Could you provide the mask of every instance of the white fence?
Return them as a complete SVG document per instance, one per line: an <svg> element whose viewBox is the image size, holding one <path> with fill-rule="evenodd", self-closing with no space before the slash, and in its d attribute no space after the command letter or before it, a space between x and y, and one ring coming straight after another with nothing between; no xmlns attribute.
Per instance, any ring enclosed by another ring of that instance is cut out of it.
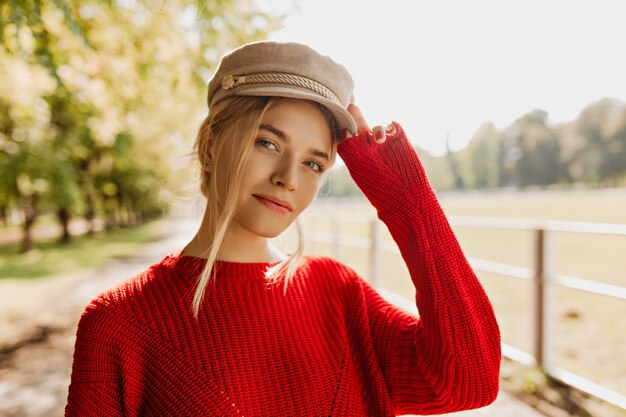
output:
<svg viewBox="0 0 626 417"><path fill-rule="evenodd" d="M617 406L626 409L626 397L576 374L554 366L551 351L553 288L559 286L626 301L626 287L596 282L572 276L554 273L553 234L557 232L615 235L626 236L626 225L554 221L539 221L520 219L507 219L460 217L448 217L452 227L521 230L532 231L534 235L534 268L527 268L467 257L474 270L493 273L523 280L533 280L533 352L527 352L503 343L503 354L507 357L530 366L538 366L551 377ZM339 258L339 253L342 246L369 250L369 280L380 293L391 302L408 311L417 313L415 305L404 298L382 288L378 284L381 252L399 253L399 249L394 242L381 239L379 230L381 222L374 216L343 216L338 213L332 217L332 233L316 232L308 236L311 241L331 245L333 257ZM341 224L347 222L367 222L370 226L370 237L366 238L341 234Z"/></svg>

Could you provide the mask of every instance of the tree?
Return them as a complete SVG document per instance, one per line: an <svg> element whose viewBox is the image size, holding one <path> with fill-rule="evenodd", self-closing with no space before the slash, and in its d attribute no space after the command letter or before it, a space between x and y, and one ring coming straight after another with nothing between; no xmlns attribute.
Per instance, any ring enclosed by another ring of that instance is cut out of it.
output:
<svg viewBox="0 0 626 417"><path fill-rule="evenodd" d="M563 129L563 135L560 140L565 150L562 156L568 166L568 172L574 181L597 182L611 182L615 183L626 174L626 105L617 99L605 98L589 105L582 110L577 120Z"/></svg>
<svg viewBox="0 0 626 417"><path fill-rule="evenodd" d="M31 231L40 209L41 197L48 187L46 165L49 155L47 147L46 136L49 114L45 101L40 98L48 93L54 85L45 70L6 53L6 50L0 49L0 72L7 80L0 91L0 199L4 206L21 211L23 221L22 225L23 233L21 249L25 253L32 247Z"/></svg>
<svg viewBox="0 0 626 417"><path fill-rule="evenodd" d="M465 190L465 183L461 174L459 164L456 158L456 156L452 151L449 145L449 139L446 140L446 158L449 164L449 168L452 175L454 179L454 190Z"/></svg>
<svg viewBox="0 0 626 417"><path fill-rule="evenodd" d="M559 178L559 155L560 149L558 139L553 130L548 124L548 113L542 110L534 110L519 118L508 128L504 132L503 140L504 156L504 169L507 173L509 183L523 187L533 185L539 185L543 186L557 182Z"/></svg>
<svg viewBox="0 0 626 417"><path fill-rule="evenodd" d="M459 157L462 174L465 184L470 188L494 188L499 185L500 165L500 141L499 132L492 123L488 122L482 125L476 132L464 150L459 151Z"/></svg>
<svg viewBox="0 0 626 417"><path fill-rule="evenodd" d="M169 189L175 195L193 176L188 161L181 163L204 113L205 80L217 64L217 60L227 49L265 37L268 30L278 27L279 19L256 10L251 0L199 1L196 5L179 0L158 1L142 0L134 2L57 0L50 2L23 0L0 4L0 84L11 87L0 93L0 104L3 110L0 128L0 171L4 174L0 184L0 207L21 207L29 229L40 210L54 211L65 231L64 240L69 241L68 223L72 215L84 215L90 222L97 216L106 217L110 227L132 223L145 216L167 210L161 189Z"/></svg>

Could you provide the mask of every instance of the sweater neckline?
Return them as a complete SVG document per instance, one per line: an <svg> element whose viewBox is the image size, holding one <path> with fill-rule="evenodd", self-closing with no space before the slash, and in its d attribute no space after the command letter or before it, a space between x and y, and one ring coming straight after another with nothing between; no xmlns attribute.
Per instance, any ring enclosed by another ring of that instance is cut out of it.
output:
<svg viewBox="0 0 626 417"><path fill-rule="evenodd" d="M234 280L241 281L266 281L265 274L266 270L280 263L282 261L246 262L238 262L222 260L216 260L214 266L215 273L218 280L222 277L226 277L230 281ZM188 276L197 277L203 270L207 262L207 258L201 258L190 255L185 255L168 253L160 264L181 272Z"/></svg>

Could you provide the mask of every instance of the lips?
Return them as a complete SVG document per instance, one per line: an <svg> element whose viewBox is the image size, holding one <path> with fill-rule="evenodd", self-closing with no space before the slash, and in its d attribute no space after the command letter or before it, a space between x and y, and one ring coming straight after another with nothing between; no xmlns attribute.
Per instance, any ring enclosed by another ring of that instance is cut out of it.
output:
<svg viewBox="0 0 626 417"><path fill-rule="evenodd" d="M293 208L287 201L285 201L272 196L256 194L252 195L258 198L264 199L283 207L288 210L292 212Z"/></svg>

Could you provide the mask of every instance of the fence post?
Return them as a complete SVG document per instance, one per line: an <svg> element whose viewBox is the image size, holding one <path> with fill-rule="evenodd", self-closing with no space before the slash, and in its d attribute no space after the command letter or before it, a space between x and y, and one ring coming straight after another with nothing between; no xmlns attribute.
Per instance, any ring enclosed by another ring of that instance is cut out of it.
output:
<svg viewBox="0 0 626 417"><path fill-rule="evenodd" d="M553 273L552 262L553 257L552 248L552 237L549 231L540 228L535 230L535 265L534 288L534 355L538 365L542 369L546 371L550 370L552 365L551 354L552 313L552 297L550 281Z"/></svg>
<svg viewBox="0 0 626 417"><path fill-rule="evenodd" d="M370 259L370 283L374 288L378 288L378 282L380 262L379 240L380 236L379 229L379 224L376 218L372 218L370 225L370 242L371 242L369 255Z"/></svg>

